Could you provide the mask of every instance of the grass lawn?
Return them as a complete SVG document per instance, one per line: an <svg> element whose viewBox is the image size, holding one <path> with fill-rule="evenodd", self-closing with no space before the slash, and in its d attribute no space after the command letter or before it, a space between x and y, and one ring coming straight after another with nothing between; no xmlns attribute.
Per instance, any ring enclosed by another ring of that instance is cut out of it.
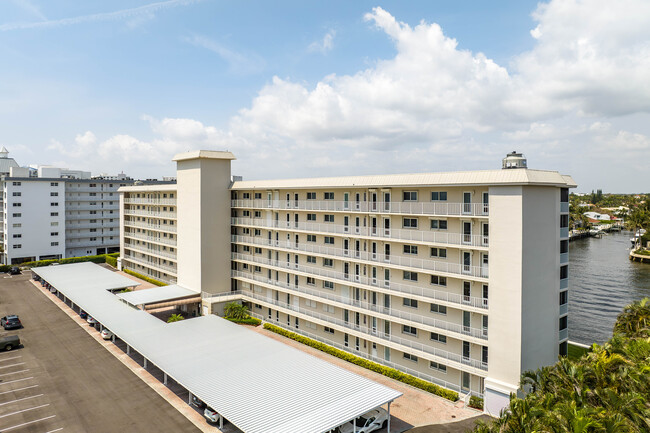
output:
<svg viewBox="0 0 650 433"><path fill-rule="evenodd" d="M577 360L581 358L582 356L583 355L589 352L589 349L574 345L569 343L568 346L568 358L573 360Z"/></svg>

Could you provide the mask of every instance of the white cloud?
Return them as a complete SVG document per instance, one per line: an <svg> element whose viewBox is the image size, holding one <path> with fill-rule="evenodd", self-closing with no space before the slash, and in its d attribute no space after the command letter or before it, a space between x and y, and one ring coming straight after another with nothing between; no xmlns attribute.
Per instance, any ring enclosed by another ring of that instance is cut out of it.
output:
<svg viewBox="0 0 650 433"><path fill-rule="evenodd" d="M211 39L200 35L193 35L190 37L183 37L184 41L198 47L206 49L216 54L224 60L229 66L230 72L242 74L254 74L259 73L265 68L265 60L257 54L251 53L246 54L234 51Z"/></svg>
<svg viewBox="0 0 650 433"><path fill-rule="evenodd" d="M330 28L324 36L321 41L315 41L310 44L307 51L314 52L320 52L321 54L325 54L333 49L334 45L334 39L336 35L336 30Z"/></svg>

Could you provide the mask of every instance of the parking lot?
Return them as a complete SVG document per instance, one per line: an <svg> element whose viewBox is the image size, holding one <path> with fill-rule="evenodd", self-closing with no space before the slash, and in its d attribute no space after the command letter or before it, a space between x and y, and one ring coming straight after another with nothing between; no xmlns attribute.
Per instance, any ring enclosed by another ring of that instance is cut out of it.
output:
<svg viewBox="0 0 650 433"><path fill-rule="evenodd" d="M154 431L197 432L201 431L92 338L88 333L30 283L27 275L11 276L0 273L0 315L18 314L25 328L11 331L0 330L3 335L19 335L23 346L0 354L0 432L27 432L43 433L60 432L145 432Z"/></svg>

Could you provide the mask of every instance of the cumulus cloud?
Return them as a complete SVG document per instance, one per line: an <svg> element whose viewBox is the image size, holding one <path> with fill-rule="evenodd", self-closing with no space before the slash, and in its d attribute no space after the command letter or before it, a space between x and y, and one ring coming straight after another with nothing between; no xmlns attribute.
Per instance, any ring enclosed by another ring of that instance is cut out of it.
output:
<svg viewBox="0 0 650 433"><path fill-rule="evenodd" d="M325 54L333 49L334 45L334 39L336 35L336 32L333 28L327 31L322 40L312 42L307 49L311 52L319 52Z"/></svg>

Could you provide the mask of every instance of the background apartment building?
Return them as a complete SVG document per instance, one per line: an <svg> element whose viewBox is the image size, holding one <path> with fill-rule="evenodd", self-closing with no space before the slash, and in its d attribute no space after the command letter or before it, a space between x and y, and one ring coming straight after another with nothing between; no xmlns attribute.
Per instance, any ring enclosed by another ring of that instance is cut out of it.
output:
<svg viewBox="0 0 650 433"><path fill-rule="evenodd" d="M5 176L9 175L11 167L19 167L18 163L12 158L9 158L9 152L3 145L0 151L0 179ZM0 227L4 227L4 212L0 212ZM4 230L0 230L0 245L4 245ZM4 198L3 194L0 194L0 208L4 210Z"/></svg>
<svg viewBox="0 0 650 433"><path fill-rule="evenodd" d="M148 243L134 250L148 254L150 274L157 272L156 259L174 263L178 284L203 291L205 313L221 312L225 302L237 299L249 304L253 315L291 330L460 392L486 397L486 410L494 414L507 405L510 393L516 392L521 372L554 363L559 353L566 353L568 290L568 188L576 186L571 178L555 172L526 169L266 181L230 181L230 153L202 151L178 155L177 210L174 222L177 238L176 260L153 254L151 249L165 252L163 243ZM160 238L166 231L147 231L147 239L127 236L126 226L122 252L131 254L133 242ZM125 222L136 195L150 192L134 187L124 188ZM525 159L510 155L503 168L525 167ZM164 226L159 218L136 222ZM141 209L138 218L150 218L144 214L154 208Z"/></svg>
<svg viewBox="0 0 650 433"><path fill-rule="evenodd" d="M43 166L37 168L12 166L8 175L2 177L3 203L3 264L17 264L27 261L92 255L119 252L119 187L134 184L133 180L125 175L92 177L90 172Z"/></svg>

